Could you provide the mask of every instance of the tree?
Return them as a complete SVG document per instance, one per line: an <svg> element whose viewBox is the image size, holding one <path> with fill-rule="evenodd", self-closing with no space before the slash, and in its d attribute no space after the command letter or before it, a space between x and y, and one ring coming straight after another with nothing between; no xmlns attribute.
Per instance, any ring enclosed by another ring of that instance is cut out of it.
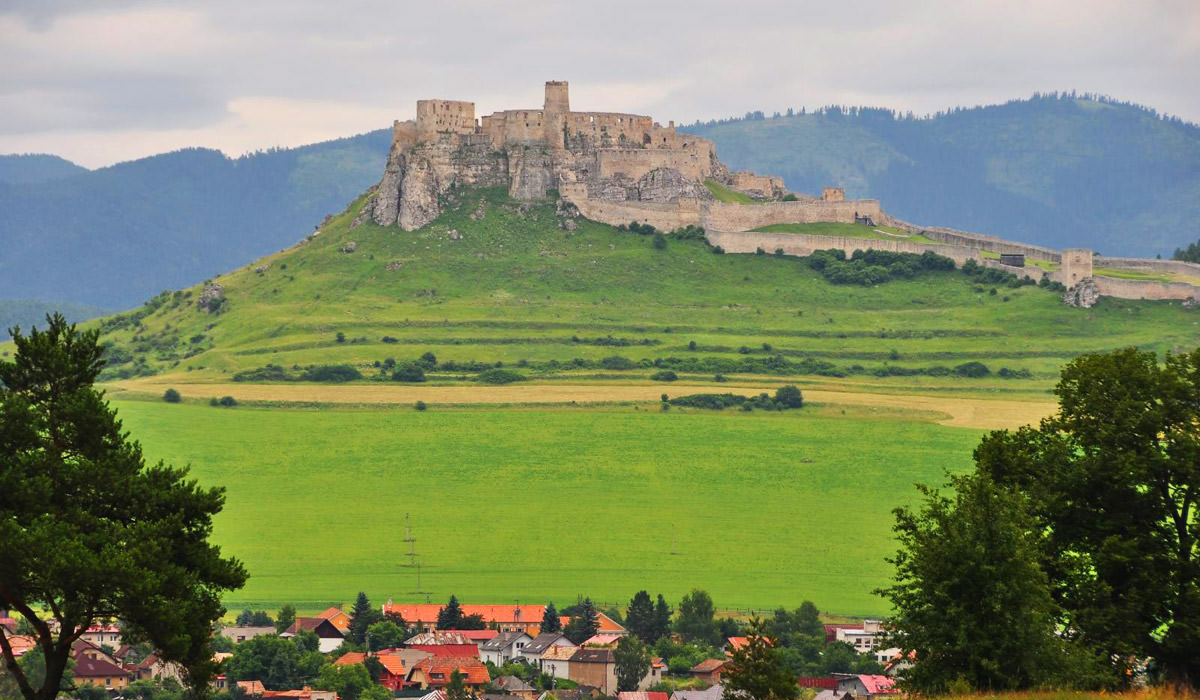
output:
<svg viewBox="0 0 1200 700"><path fill-rule="evenodd" d="M620 638L613 652L618 691L636 691L641 681L649 671L651 663L651 658L647 648L638 637L631 635L625 635ZM647 603L649 598L647 594Z"/></svg>
<svg viewBox="0 0 1200 700"><path fill-rule="evenodd" d="M657 595L654 613L652 633L656 642L664 637L669 633L671 626L672 610L661 593Z"/></svg>
<svg viewBox="0 0 1200 700"><path fill-rule="evenodd" d="M325 664L320 669L318 677L313 686L319 689L335 691L342 700L357 700L365 690L373 685L369 672L362 664L347 664L343 665Z"/></svg>
<svg viewBox="0 0 1200 700"><path fill-rule="evenodd" d="M273 635L259 635L236 645L232 657L225 662L225 674L233 681L259 680L270 690L298 689L315 681L326 661L325 656L315 649L310 651L296 642L302 635L290 640Z"/></svg>
<svg viewBox="0 0 1200 700"><path fill-rule="evenodd" d="M587 597L578 605L576 610L572 615L564 631L565 636L574 643L578 645L595 635L599 629L599 622L598 613L591 599Z"/></svg>
<svg viewBox="0 0 1200 700"><path fill-rule="evenodd" d="M641 590L636 593L631 600L626 613L625 625L631 634L635 635L644 642L651 644L658 640L655 634L654 605L647 591Z"/></svg>
<svg viewBox="0 0 1200 700"><path fill-rule="evenodd" d="M1058 648L1055 633L1056 608L1051 597L1046 573L1041 569L1038 534L1021 495L998 487L986 474L952 478L953 500L926 486L918 486L926 501L919 511L897 508L895 530L901 548L889 561L895 565L895 584L879 592L889 599L896 613L889 621L895 631L887 643L900 647L902 655L914 651L919 661L902 676L910 688L922 694L942 694L963 680L974 690L1008 690L1028 688L1052 680Z"/></svg>
<svg viewBox="0 0 1200 700"><path fill-rule="evenodd" d="M281 633L288 629L295 621L296 617L296 611L294 606L290 604L286 604L281 607L275 624L277 632Z"/></svg>
<svg viewBox="0 0 1200 700"><path fill-rule="evenodd" d="M452 672L448 683L445 690L447 700L467 700L471 697L465 686L462 674L456 667Z"/></svg>
<svg viewBox="0 0 1200 700"><path fill-rule="evenodd" d="M442 630L451 629L459 629L462 623L464 616L456 596L452 594L449 599L448 604L439 610L436 623L436 629Z"/></svg>
<svg viewBox="0 0 1200 700"><path fill-rule="evenodd" d="M775 401L784 408L801 408L803 404L802 392L794 385L785 385L776 390L775 395Z"/></svg>
<svg viewBox="0 0 1200 700"><path fill-rule="evenodd" d="M694 589L684 596L679 605L679 614L675 624L676 629L686 641L710 645L715 645L717 641L717 627L714 621L715 607L712 599L708 593L699 589Z"/></svg>
<svg viewBox="0 0 1200 700"><path fill-rule="evenodd" d="M347 632L347 637L353 644L361 646L365 643L366 633L369 627L382 619L382 612L373 608L365 592L360 591L357 596L350 615L350 623Z"/></svg>
<svg viewBox="0 0 1200 700"><path fill-rule="evenodd" d="M1171 259L1175 260L1196 263L1200 263L1200 241L1190 244L1185 248L1175 250Z"/></svg>
<svg viewBox="0 0 1200 700"><path fill-rule="evenodd" d="M400 647L408 636L407 629L387 620L372 624L368 629L369 651L378 651L383 649Z"/></svg>
<svg viewBox="0 0 1200 700"><path fill-rule="evenodd" d="M21 614L34 628L45 662L44 681L35 686L18 663L4 631L0 631L0 653L26 700L50 700L58 695L74 641L92 624L120 617L127 642L152 641L164 660L182 663L194 693L204 692L216 668L209 643L212 627L224 612L220 594L243 586L247 575L239 561L221 557L219 548L209 543L213 517L225 504L222 488L202 489L185 468L145 464L140 445L128 439L116 414L93 384L103 364L96 330L81 332L56 313L44 332L11 330L16 349L13 361L0 361L0 563L0 606ZM46 621L51 616L59 621L57 632Z"/></svg>
<svg viewBox="0 0 1200 700"><path fill-rule="evenodd" d="M562 631L562 623L553 602L549 602L544 610L543 617L540 627L540 633L553 633Z"/></svg>
<svg viewBox="0 0 1200 700"><path fill-rule="evenodd" d="M817 607L812 601L803 601L800 607L795 611L794 616L796 620L797 633L811 637L819 637L823 639L825 636L825 629L819 618L819 612Z"/></svg>
<svg viewBox="0 0 1200 700"><path fill-rule="evenodd" d="M179 392L173 388L169 388L164 391L163 400L168 403L181 403L182 398Z"/></svg>
<svg viewBox="0 0 1200 700"><path fill-rule="evenodd" d="M974 455L980 472L1027 495L1036 527L1045 534L1041 540L1054 599L1063 608L1065 626L1103 658L1154 657L1177 687L1196 686L1200 674L1200 560L1197 555L1200 521L1200 350L1167 356L1161 365L1154 353L1130 348L1110 353L1081 356L1067 365L1056 388L1060 406L1058 413L1035 428L996 432L986 437ZM1128 677L1120 662L1114 669L1117 679Z"/></svg>
<svg viewBox="0 0 1200 700"><path fill-rule="evenodd" d="M756 700L793 700L799 693L796 677L782 661L777 651L775 642L766 636L766 624L761 620L755 617L750 624L746 644L732 651L730 660L723 675L724 687L724 698L743 700L749 698Z"/></svg>

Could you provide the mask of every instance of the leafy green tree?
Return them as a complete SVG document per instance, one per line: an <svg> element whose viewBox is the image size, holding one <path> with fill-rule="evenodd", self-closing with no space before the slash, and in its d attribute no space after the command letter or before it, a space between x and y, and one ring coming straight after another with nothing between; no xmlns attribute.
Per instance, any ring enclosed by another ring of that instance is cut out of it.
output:
<svg viewBox="0 0 1200 700"><path fill-rule="evenodd" d="M314 631L305 629L301 629L291 638L291 642L302 652L315 652L319 651L320 643L320 639Z"/></svg>
<svg viewBox="0 0 1200 700"><path fill-rule="evenodd" d="M655 636L654 605L647 591L641 590L636 593L631 600L625 616L625 625L631 634L635 635L644 642L651 644L658 640Z"/></svg>
<svg viewBox="0 0 1200 700"><path fill-rule="evenodd" d="M635 691L642 680L650 670L651 658L648 649L638 637L633 635L625 635L620 638L613 652L618 691ZM647 594L646 601L650 601Z"/></svg>
<svg viewBox="0 0 1200 700"><path fill-rule="evenodd" d="M1176 249L1173 254L1172 259L1182 261L1196 263L1200 263L1200 241L1188 245L1186 248Z"/></svg>
<svg viewBox="0 0 1200 700"><path fill-rule="evenodd" d="M350 664L342 665L326 664L321 667L314 687L323 690L334 690L342 700L358 700L359 696L368 688L374 685L367 669L361 664Z"/></svg>
<svg viewBox="0 0 1200 700"><path fill-rule="evenodd" d="M577 606L577 610L571 617L564 631L565 636L577 645L582 643L596 634L599 629L599 621L598 612L588 596Z"/></svg>
<svg viewBox="0 0 1200 700"><path fill-rule="evenodd" d="M545 633L562 632L562 623L553 602L549 602L545 607L540 627L540 632Z"/></svg>
<svg viewBox="0 0 1200 700"><path fill-rule="evenodd" d="M795 385L785 385L776 390L775 395L775 401L784 408L801 408L803 405L803 399L801 391Z"/></svg>
<svg viewBox="0 0 1200 700"><path fill-rule="evenodd" d="M1197 686L1200 676L1200 562L1200 505L1200 349L1184 354L1169 354L1161 365L1154 353L1130 348L1110 353L1081 356L1067 365L1056 388L1060 411L1037 427L990 434L975 452L979 471L1027 496L1041 541L1055 601L1064 609L1064 625L1100 656L1119 660L1113 671L1119 680L1127 678L1124 660L1152 656L1177 687Z"/></svg>
<svg viewBox="0 0 1200 700"><path fill-rule="evenodd" d="M895 529L901 548L889 561L896 566L895 584L879 592L890 600L895 612L890 621L895 630L889 641L906 653L913 650L921 661L905 672L903 679L915 692L939 695L964 682L976 690L1007 690L1028 688L1054 680L1054 668L1061 651L1055 631L1057 612L1042 568L1038 530L1022 495L1000 488L986 475L952 477L953 499L925 486L918 486L926 501L919 511L897 508Z"/></svg>
<svg viewBox="0 0 1200 700"><path fill-rule="evenodd" d="M457 598L452 594L449 599L448 604L439 610L436 623L436 629L442 630L451 629L460 629L464 616Z"/></svg>
<svg viewBox="0 0 1200 700"><path fill-rule="evenodd" d="M353 644L361 646L365 643L365 638L368 628L382 619L382 612L372 606L365 592L359 592L351 612L349 627L347 631L347 639Z"/></svg>
<svg viewBox="0 0 1200 700"><path fill-rule="evenodd" d="M456 667L452 672L448 683L445 690L447 700L469 700L471 696L465 685L463 676Z"/></svg>
<svg viewBox="0 0 1200 700"><path fill-rule="evenodd" d="M164 660L182 663L194 693L204 693L216 668L209 641L213 624L224 612L220 594L243 586L247 574L238 560L221 558L219 549L208 542L213 517L225 504L222 488L202 489L186 471L161 464L146 466L139 443L129 440L113 410L93 384L103 364L96 330L80 332L56 313L43 333L35 329L27 336L12 328L16 350L12 361L0 361L0 563L0 606L22 615L36 630L37 643L45 658L45 676L40 686L32 683L16 660L5 633L0 631L0 653L26 700L53 700L59 693L75 639L93 623L120 618L128 642L152 641ZM55 631L47 622L51 614L60 623Z"/></svg>
<svg viewBox="0 0 1200 700"><path fill-rule="evenodd" d="M168 403L180 403L182 399L181 395L175 388L169 388L164 391L163 400Z"/></svg>
<svg viewBox="0 0 1200 700"><path fill-rule="evenodd" d="M385 687L378 685L372 685L365 689L359 696L358 700L392 700L392 693Z"/></svg>
<svg viewBox="0 0 1200 700"><path fill-rule="evenodd" d="M656 641L666 637L670 631L671 627L672 610L661 593L657 597L654 610L653 621L652 635Z"/></svg>
<svg viewBox="0 0 1200 700"><path fill-rule="evenodd" d="M756 700L791 700L798 697L799 693L796 677L782 661L777 651L775 642L766 636L766 624L756 617L751 621L745 645L732 651L730 660L723 675L724 697L731 700L749 698Z"/></svg>
<svg viewBox="0 0 1200 700"><path fill-rule="evenodd" d="M296 610L294 606L290 604L284 604L280 610L275 625L277 632L281 633L288 629L296 620Z"/></svg>
<svg viewBox="0 0 1200 700"><path fill-rule="evenodd" d="M825 628L819 617L819 612L817 606L811 601L803 601L800 607L795 611L794 616L796 620L796 630L799 634L811 637L825 638Z"/></svg>
<svg viewBox="0 0 1200 700"><path fill-rule="evenodd" d="M694 589L684 596L679 605L679 615L675 622L675 630L687 641L711 645L716 645L718 634L718 627L714 620L715 608L712 598L707 592L699 589Z"/></svg>
<svg viewBox="0 0 1200 700"><path fill-rule="evenodd" d="M308 651L299 644L274 635L260 635L236 645L232 657L225 662L225 674L233 681L259 680L270 690L298 689L315 681L326 662L325 656L317 651Z"/></svg>
<svg viewBox="0 0 1200 700"><path fill-rule="evenodd" d="M370 651L378 651L383 649L400 647L408 636L407 629L388 620L384 620L369 626L368 635L370 642L369 647Z"/></svg>

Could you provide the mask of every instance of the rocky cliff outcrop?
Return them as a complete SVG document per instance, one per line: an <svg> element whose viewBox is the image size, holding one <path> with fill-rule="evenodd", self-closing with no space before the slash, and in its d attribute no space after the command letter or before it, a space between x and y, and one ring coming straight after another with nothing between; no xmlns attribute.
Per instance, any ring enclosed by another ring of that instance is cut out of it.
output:
<svg viewBox="0 0 1200 700"><path fill-rule="evenodd" d="M1072 288L1062 295L1062 302L1068 306L1082 308L1090 308L1096 305L1100 298L1099 290L1093 279L1089 277L1081 280Z"/></svg>

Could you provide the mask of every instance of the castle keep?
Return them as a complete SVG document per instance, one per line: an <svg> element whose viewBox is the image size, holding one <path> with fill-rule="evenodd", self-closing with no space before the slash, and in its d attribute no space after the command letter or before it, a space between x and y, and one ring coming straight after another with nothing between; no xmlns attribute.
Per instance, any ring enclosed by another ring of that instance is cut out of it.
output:
<svg viewBox="0 0 1200 700"><path fill-rule="evenodd" d="M857 217L877 217L882 213L874 200L846 201L840 189L828 188L821 199L796 194L781 202L787 192L780 178L728 170L717 158L712 141L677 132L673 121L664 126L641 114L571 111L567 82L546 82L542 108L507 110L476 118L473 102L442 100L419 100L415 120L396 122L387 168L375 200L373 214L376 223L414 230L437 217L439 197L455 186L507 186L514 199L541 199L554 189L589 218L612 224L643 221L665 229L710 224L725 230L743 230L771 223L826 221L854 222ZM753 212L716 201L706 184L706 180L776 205Z"/></svg>

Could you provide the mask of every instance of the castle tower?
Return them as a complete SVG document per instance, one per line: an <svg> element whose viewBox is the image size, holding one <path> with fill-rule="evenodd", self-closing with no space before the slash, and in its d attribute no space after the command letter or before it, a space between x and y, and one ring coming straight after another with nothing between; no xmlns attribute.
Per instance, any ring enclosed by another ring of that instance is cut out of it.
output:
<svg viewBox="0 0 1200 700"><path fill-rule="evenodd" d="M1061 251L1061 261L1062 283L1068 288L1074 288L1080 280L1093 277L1093 251L1089 249L1065 249Z"/></svg>
<svg viewBox="0 0 1200 700"><path fill-rule="evenodd" d="M545 116L544 120L546 141L554 148L565 148L565 135L566 115L570 112L568 90L568 83L564 81L546 81L545 86L545 94L543 111Z"/></svg>

